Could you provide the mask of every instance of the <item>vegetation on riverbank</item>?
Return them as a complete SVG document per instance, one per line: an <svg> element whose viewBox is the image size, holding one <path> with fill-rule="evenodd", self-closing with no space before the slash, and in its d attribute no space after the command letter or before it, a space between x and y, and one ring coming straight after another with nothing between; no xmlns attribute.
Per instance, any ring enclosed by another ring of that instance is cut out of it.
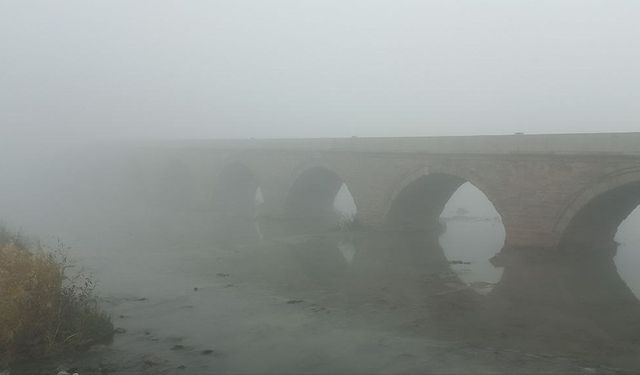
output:
<svg viewBox="0 0 640 375"><path fill-rule="evenodd" d="M0 363L41 358L69 351L82 350L93 344L110 340L113 334L113 326L109 317L99 309L96 298L93 293L95 282L87 275L79 271L73 272L74 268L66 256L61 245L52 250L31 243L0 226Z"/></svg>

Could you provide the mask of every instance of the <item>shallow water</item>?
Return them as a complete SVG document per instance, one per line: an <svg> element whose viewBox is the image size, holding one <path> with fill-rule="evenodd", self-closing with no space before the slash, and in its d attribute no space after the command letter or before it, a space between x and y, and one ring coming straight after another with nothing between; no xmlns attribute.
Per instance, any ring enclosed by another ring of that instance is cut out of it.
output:
<svg viewBox="0 0 640 375"><path fill-rule="evenodd" d="M517 320L504 305L513 289L521 292L519 279L483 263L494 254L501 237L490 220L447 220L447 231L439 237L421 233L361 232L335 232L318 235L302 235L260 240L253 229L256 223L247 223L248 233L231 241L210 225L217 219L201 214L167 215L157 212L150 216L129 214L116 221L61 223L50 231L65 234L77 263L96 276L104 308L113 315L115 325L125 329L110 346L100 347L78 357L40 364L38 370L47 371L49 366L65 363L83 369L82 373L168 373L238 372L257 373L320 373L459 372L550 373L608 371L614 367L634 366L628 347L612 357L623 359L613 361L594 353L608 346L602 343L607 328L597 322L598 316L576 314L572 307L529 311L532 315L581 322L572 329L582 334L562 332L561 338L539 330L532 336L530 330L544 325L527 320ZM571 267L560 266L552 272L546 266L544 273L594 275L591 266ZM475 281L498 282L499 287L490 293L468 286ZM520 297L527 303L545 303L534 294ZM472 264L450 265L453 259L466 260ZM568 346L576 350L562 353L559 348ZM475 252L463 252L465 245ZM569 288L573 279L563 281Z"/></svg>
<svg viewBox="0 0 640 375"><path fill-rule="evenodd" d="M440 243L448 260L455 263L450 266L458 277L466 283L474 288L478 293L485 294L489 293L495 284L499 283L503 269L495 266L490 261L502 248L504 241L504 228L498 220L488 218L468 219L461 218L447 220L447 229L440 238Z"/></svg>
<svg viewBox="0 0 640 375"><path fill-rule="evenodd" d="M214 212L101 202L71 206L43 196L42 205L20 206L20 199L0 200L4 211L11 213L10 225L38 235L46 244L62 239L79 266L95 275L103 307L111 314L117 327L126 329L111 344L73 358L65 358L23 369L24 373L48 372L62 363L82 368L84 373L208 373L212 372L291 373L309 372L336 373L445 372L556 373L607 372L614 368L640 369L634 333L640 332L637 298L640 282L635 271L639 265L638 211L621 226L617 239L621 244L615 259L505 259L499 268L488 261L502 249L504 229L486 201L478 201L470 189L469 198L453 197L440 218L447 225L444 233L415 232L337 231L312 234L293 234L279 228L283 223L222 217ZM464 215L459 215L459 207L471 207Z"/></svg>

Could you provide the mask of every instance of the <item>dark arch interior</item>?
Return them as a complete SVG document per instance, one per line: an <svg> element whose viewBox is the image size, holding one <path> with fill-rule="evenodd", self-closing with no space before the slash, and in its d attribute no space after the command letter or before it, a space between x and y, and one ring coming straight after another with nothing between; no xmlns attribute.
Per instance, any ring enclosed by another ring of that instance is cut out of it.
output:
<svg viewBox="0 0 640 375"><path fill-rule="evenodd" d="M594 199L579 211L566 229L561 242L561 249L572 251L595 251L603 253L615 254L618 244L613 240L621 222L631 214L640 203L640 181L621 186L604 193Z"/></svg>
<svg viewBox="0 0 640 375"><path fill-rule="evenodd" d="M545 264L544 277L552 282L542 281L541 285L550 284L539 293L546 293L559 285L570 292L567 297L563 296L561 302L567 304L594 322L609 334L616 337L630 337L636 334L639 321L640 304L637 298L638 287L637 280L633 277L637 272L637 259L638 242L631 241L624 250L624 254L619 254L621 246L616 242L616 236L621 225L640 204L640 181L626 184L600 194L584 206L574 217L563 234L558 254L564 255L557 258L553 265ZM520 277L523 273L509 276L513 278ZM624 262L624 270L620 269L620 262ZM528 283L528 288L532 288L533 283Z"/></svg>
<svg viewBox="0 0 640 375"><path fill-rule="evenodd" d="M259 187L257 180L246 166L239 164L234 164L225 167L219 176L214 195L216 209L220 211L223 215L242 218L252 218L255 216L256 202L256 193Z"/></svg>
<svg viewBox="0 0 640 375"><path fill-rule="evenodd" d="M412 182L402 190L395 199L389 212L388 220L391 226L400 229L423 230L440 230L439 217L446 204L454 193L466 180L459 177L445 174L432 174L423 176Z"/></svg>
<svg viewBox="0 0 640 375"><path fill-rule="evenodd" d="M320 167L314 167L302 173L291 188L286 200L285 209L288 218L293 223L295 223L296 229L307 231L315 231L328 229L337 226L339 218L334 208L334 202L337 194L343 184L343 182L337 174L327 169Z"/></svg>
<svg viewBox="0 0 640 375"><path fill-rule="evenodd" d="M432 260L441 259L446 265L446 271L441 271L440 275L450 275L451 283L482 294L489 294L502 275L502 270L495 267L489 260L504 246L505 232L498 212L485 194L466 179L448 174L436 173L422 176L409 184L396 197L389 211L387 220L392 231L399 231L402 237L415 237L424 242L418 249Z"/></svg>

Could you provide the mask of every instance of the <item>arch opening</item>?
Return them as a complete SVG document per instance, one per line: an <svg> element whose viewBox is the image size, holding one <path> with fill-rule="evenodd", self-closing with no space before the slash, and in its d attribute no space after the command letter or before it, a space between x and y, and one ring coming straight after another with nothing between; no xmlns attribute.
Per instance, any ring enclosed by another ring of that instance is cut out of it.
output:
<svg viewBox="0 0 640 375"><path fill-rule="evenodd" d="M609 258L613 260L619 276L636 298L640 298L640 276L637 272L640 262L640 188L640 181L635 181L613 188L595 197L579 210L569 223L562 237L560 244L561 251L572 254L581 254L589 260L595 260L601 263L607 263Z"/></svg>
<svg viewBox="0 0 640 375"><path fill-rule="evenodd" d="M619 226L632 212L640 203L640 181L614 188L598 195L579 210L569 223L562 236L560 247L566 251L593 251L599 253L615 254L617 247L615 236Z"/></svg>
<svg viewBox="0 0 640 375"><path fill-rule="evenodd" d="M463 282L481 294L485 294L491 291L494 285L500 282L504 269L495 267L489 260L501 250L505 243L506 232L499 213L482 191L467 181L457 189L446 204L440 216L440 220L446 223L445 229L439 239L440 244L453 270Z"/></svg>
<svg viewBox="0 0 640 375"><path fill-rule="evenodd" d="M486 195L470 182L461 177L439 173L435 173L422 176L410 183L397 195L388 214L388 220L392 228L396 229L422 232L430 240L423 243L438 243L440 248L426 249L426 251L442 251L452 271L464 285L482 294L487 294L502 277L502 269L495 267L489 260L503 248L505 239L505 230L500 215Z"/></svg>
<svg viewBox="0 0 640 375"><path fill-rule="evenodd" d="M446 203L460 186L466 182L460 177L444 174L437 173L435 174L423 175L409 184L396 196L388 213L388 222L394 229L427 231L439 231L443 229L439 221L439 217Z"/></svg>
<svg viewBox="0 0 640 375"><path fill-rule="evenodd" d="M314 233L348 227L355 219L357 210L353 196L342 179L334 172L322 167L313 167L303 172L296 180L290 189L285 204L285 212L295 231L307 233Z"/></svg>
<svg viewBox="0 0 640 375"><path fill-rule="evenodd" d="M637 299L640 299L640 275L637 271L640 266L640 206L637 206L625 220L620 224L614 237L614 241L619 244L614 258L614 262L620 276L631 290Z"/></svg>

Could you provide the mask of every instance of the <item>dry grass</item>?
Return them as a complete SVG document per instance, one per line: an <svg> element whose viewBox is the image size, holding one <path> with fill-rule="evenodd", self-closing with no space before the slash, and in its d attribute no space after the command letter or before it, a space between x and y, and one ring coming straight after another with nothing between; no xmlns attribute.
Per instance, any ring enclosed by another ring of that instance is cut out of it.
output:
<svg viewBox="0 0 640 375"><path fill-rule="evenodd" d="M13 236L4 229L0 229L0 358L4 361L39 358L69 350L76 350L88 347L93 343L110 339L113 333L113 327L108 316L101 313L93 296L93 280L79 272L71 278L67 274L70 267L68 260L60 251L46 252L38 246L30 248L20 236Z"/></svg>

